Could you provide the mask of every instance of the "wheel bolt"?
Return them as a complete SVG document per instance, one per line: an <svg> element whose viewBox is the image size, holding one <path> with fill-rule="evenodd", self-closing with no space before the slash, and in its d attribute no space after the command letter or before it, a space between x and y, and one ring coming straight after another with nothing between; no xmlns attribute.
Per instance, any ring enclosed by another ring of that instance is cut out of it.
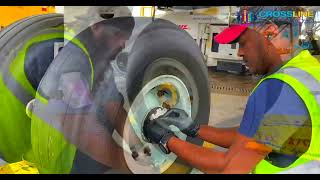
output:
<svg viewBox="0 0 320 180"><path fill-rule="evenodd" d="M162 107L167 108L165 109L170 109L171 107L168 103L164 102L163 101Z"/></svg>
<svg viewBox="0 0 320 180"><path fill-rule="evenodd" d="M159 90L157 93L157 96L160 97L161 97L165 94L163 90Z"/></svg>
<svg viewBox="0 0 320 180"><path fill-rule="evenodd" d="M151 156L151 151L149 147L145 147L144 150L144 154L148 155L146 156Z"/></svg>
<svg viewBox="0 0 320 180"><path fill-rule="evenodd" d="M136 157L137 159L139 155L136 151L132 151L132 154L131 154L134 159L136 160Z"/></svg>

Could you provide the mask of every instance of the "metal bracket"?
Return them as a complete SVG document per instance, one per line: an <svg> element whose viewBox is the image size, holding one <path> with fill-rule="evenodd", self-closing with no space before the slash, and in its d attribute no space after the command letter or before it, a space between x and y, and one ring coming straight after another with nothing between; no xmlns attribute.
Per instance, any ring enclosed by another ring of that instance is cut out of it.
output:
<svg viewBox="0 0 320 180"><path fill-rule="evenodd" d="M58 55L59 51L64 47L64 42L55 42L54 45L54 58Z"/></svg>

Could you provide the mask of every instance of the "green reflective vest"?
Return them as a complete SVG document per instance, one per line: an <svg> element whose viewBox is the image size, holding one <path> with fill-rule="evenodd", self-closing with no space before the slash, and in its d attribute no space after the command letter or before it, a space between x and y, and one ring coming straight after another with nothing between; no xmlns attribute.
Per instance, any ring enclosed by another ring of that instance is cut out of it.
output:
<svg viewBox="0 0 320 180"><path fill-rule="evenodd" d="M269 174L278 173L304 164L313 160L320 160L320 143L319 139L320 135L320 64L317 59L310 54L308 50L304 50L299 54L295 57L289 61L275 73L268 76L262 79L255 88L259 86L262 82L271 78L280 80L286 83L293 88L295 92L299 95L305 104L309 113L311 119L312 129L312 136L311 140L310 145L307 151L303 154L293 163L288 167L282 168L272 165L269 161L263 160L257 165L253 171L253 173L258 173Z"/></svg>
<svg viewBox="0 0 320 180"><path fill-rule="evenodd" d="M25 110L27 103L35 97L36 91L28 80L24 70L26 55L31 46L53 39L63 39L63 32L59 26L55 28L48 28L43 30L23 43L22 46L17 49L13 48L2 65L0 75L0 108L1 106L0 115L0 152L4 157L7 162L15 162L23 160L21 159L31 160L33 159L32 155L30 137L30 118L26 116Z"/></svg>
<svg viewBox="0 0 320 180"><path fill-rule="evenodd" d="M38 169L41 174L64 174L69 173L72 169L74 159L76 151L76 147L72 144L65 138L64 134L50 124L48 124L51 120L46 117L41 117L34 113L30 113L32 121L31 122L31 138L32 148L34 155L34 162ZM75 45L83 51L86 55L89 62L91 71L90 84L90 88L92 89L94 74L93 64L88 52L84 45L76 38L71 30L66 27L65 26L64 39ZM48 99L43 98L37 91L36 97L35 97L38 108L42 109L46 107L48 103Z"/></svg>

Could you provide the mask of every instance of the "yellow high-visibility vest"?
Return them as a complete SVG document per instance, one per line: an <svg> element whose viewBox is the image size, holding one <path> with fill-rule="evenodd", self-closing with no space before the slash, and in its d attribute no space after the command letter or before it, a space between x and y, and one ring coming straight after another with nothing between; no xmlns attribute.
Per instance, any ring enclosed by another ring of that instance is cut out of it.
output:
<svg viewBox="0 0 320 180"><path fill-rule="evenodd" d="M297 56L293 58L289 61L275 73L268 76L262 79L258 84L254 90L264 81L270 79L277 79L282 81L292 87L297 94L303 101L309 113L311 120L312 128L312 133L310 145L307 151L301 155L298 159L289 166L285 168L278 167L265 160L263 160L257 165L253 171L253 173L258 173L269 174L278 173L304 164L309 162L313 160L320 160L320 142L318 137L320 137L320 65L319 61L310 54L308 50L305 50L300 52Z"/></svg>

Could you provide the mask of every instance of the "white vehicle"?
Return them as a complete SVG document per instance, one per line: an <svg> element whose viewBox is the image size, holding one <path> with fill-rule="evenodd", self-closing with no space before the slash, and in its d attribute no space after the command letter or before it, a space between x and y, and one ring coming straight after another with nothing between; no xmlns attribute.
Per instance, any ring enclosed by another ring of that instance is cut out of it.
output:
<svg viewBox="0 0 320 180"><path fill-rule="evenodd" d="M221 32L224 28L228 27L229 23L235 19L238 8L225 6L226 7L216 7L204 8L192 10L181 9L177 8L169 9L163 9L167 12L163 15L159 15L155 17L168 20L176 24L182 29L186 30L193 38L198 44L204 56L206 65L212 67L222 70L237 72L242 72L246 69L242 58L237 56L237 52L239 47L238 43L232 44L218 44L213 40L216 35Z"/></svg>

